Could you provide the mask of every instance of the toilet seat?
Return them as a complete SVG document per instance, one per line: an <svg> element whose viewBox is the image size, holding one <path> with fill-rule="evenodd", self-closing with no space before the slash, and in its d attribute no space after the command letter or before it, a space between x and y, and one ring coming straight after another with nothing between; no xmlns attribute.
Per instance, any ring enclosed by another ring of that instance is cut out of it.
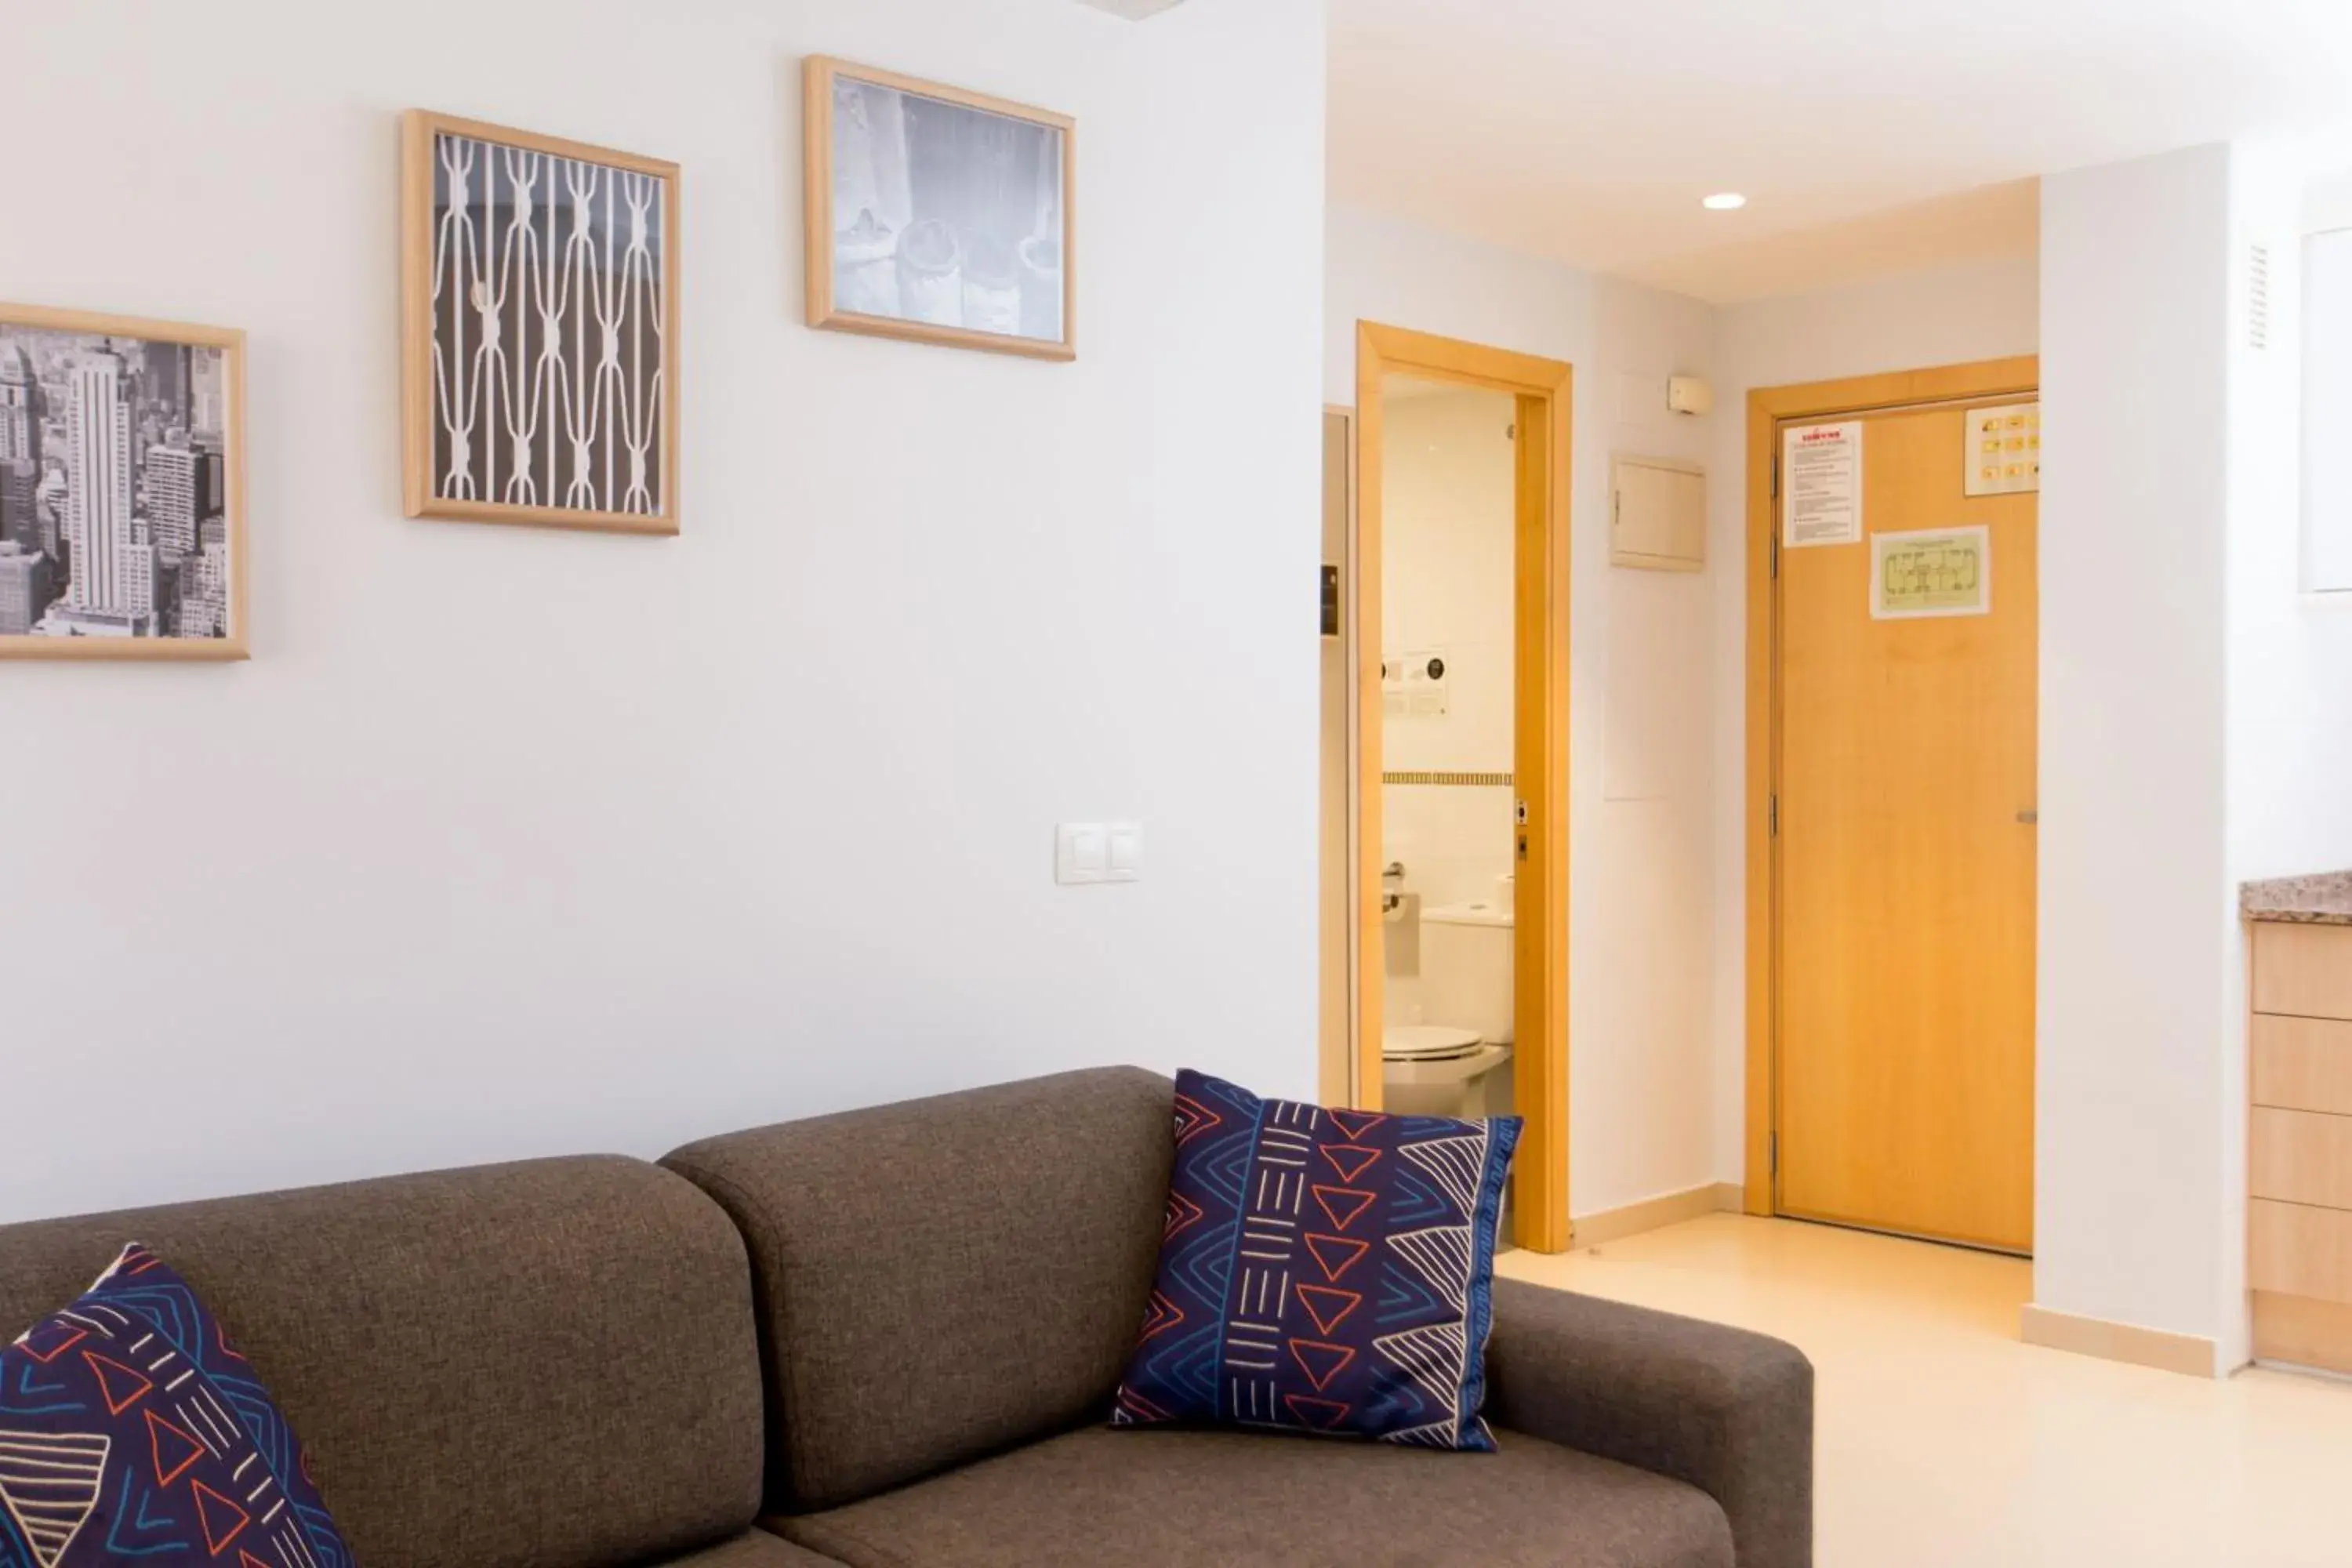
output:
<svg viewBox="0 0 2352 1568"><path fill-rule="evenodd" d="M1478 1050L1484 1043L1477 1031L1453 1026L1432 1025L1399 1025L1384 1026L1382 1036L1383 1059L1402 1061L1444 1060L1466 1057Z"/></svg>

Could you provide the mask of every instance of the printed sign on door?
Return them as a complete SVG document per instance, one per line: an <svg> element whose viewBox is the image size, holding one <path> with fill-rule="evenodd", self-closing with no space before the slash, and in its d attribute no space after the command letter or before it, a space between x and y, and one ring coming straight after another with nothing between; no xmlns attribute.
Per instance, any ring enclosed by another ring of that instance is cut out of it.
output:
<svg viewBox="0 0 2352 1568"><path fill-rule="evenodd" d="M1874 620L1989 615L1991 559L1988 530L1984 525L1955 529L1884 532L1872 536L1871 613Z"/></svg>
<svg viewBox="0 0 2352 1568"><path fill-rule="evenodd" d="M1784 432L1782 475L1785 503L1784 547L1792 548L1856 543L1863 538L1863 425L1859 420L1843 423L1792 427Z"/></svg>

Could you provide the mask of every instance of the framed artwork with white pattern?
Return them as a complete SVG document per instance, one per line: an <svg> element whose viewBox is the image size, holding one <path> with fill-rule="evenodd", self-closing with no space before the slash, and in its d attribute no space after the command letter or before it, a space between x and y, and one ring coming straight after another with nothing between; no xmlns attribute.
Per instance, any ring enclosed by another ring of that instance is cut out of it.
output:
<svg viewBox="0 0 2352 1568"><path fill-rule="evenodd" d="M408 516L662 534L677 532L679 177L676 163L421 110L404 116L403 222L404 499Z"/></svg>

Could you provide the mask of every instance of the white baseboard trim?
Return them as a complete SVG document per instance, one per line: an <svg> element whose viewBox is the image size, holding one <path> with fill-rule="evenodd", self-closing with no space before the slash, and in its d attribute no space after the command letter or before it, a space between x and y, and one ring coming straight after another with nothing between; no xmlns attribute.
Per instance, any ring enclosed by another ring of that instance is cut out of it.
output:
<svg viewBox="0 0 2352 1568"><path fill-rule="evenodd" d="M2021 1338L2027 1343L2207 1379L2220 1376L2218 1346L2212 1339L2067 1313L2029 1303L2021 1308Z"/></svg>
<svg viewBox="0 0 2352 1568"><path fill-rule="evenodd" d="M1648 1200L1575 1218L1571 1229L1570 1250L1580 1250L1716 1213L1738 1213L1744 1206L1744 1189L1739 1184L1717 1183L1704 1184Z"/></svg>

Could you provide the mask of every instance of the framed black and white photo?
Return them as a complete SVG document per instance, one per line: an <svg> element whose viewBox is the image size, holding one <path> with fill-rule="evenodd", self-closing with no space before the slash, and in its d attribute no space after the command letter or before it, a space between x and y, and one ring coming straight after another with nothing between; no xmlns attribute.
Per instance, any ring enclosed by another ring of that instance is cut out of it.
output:
<svg viewBox="0 0 2352 1568"><path fill-rule="evenodd" d="M241 660L248 653L244 441L244 334L231 329L0 304L0 658Z"/></svg>
<svg viewBox="0 0 2352 1568"><path fill-rule="evenodd" d="M403 202L404 497L409 516L652 533L677 532L679 191L676 163L415 110L404 116Z"/></svg>
<svg viewBox="0 0 2352 1568"><path fill-rule="evenodd" d="M810 325L1061 360L1075 359L1074 120L1041 110L826 58L810 58L805 69L808 319Z"/></svg>

